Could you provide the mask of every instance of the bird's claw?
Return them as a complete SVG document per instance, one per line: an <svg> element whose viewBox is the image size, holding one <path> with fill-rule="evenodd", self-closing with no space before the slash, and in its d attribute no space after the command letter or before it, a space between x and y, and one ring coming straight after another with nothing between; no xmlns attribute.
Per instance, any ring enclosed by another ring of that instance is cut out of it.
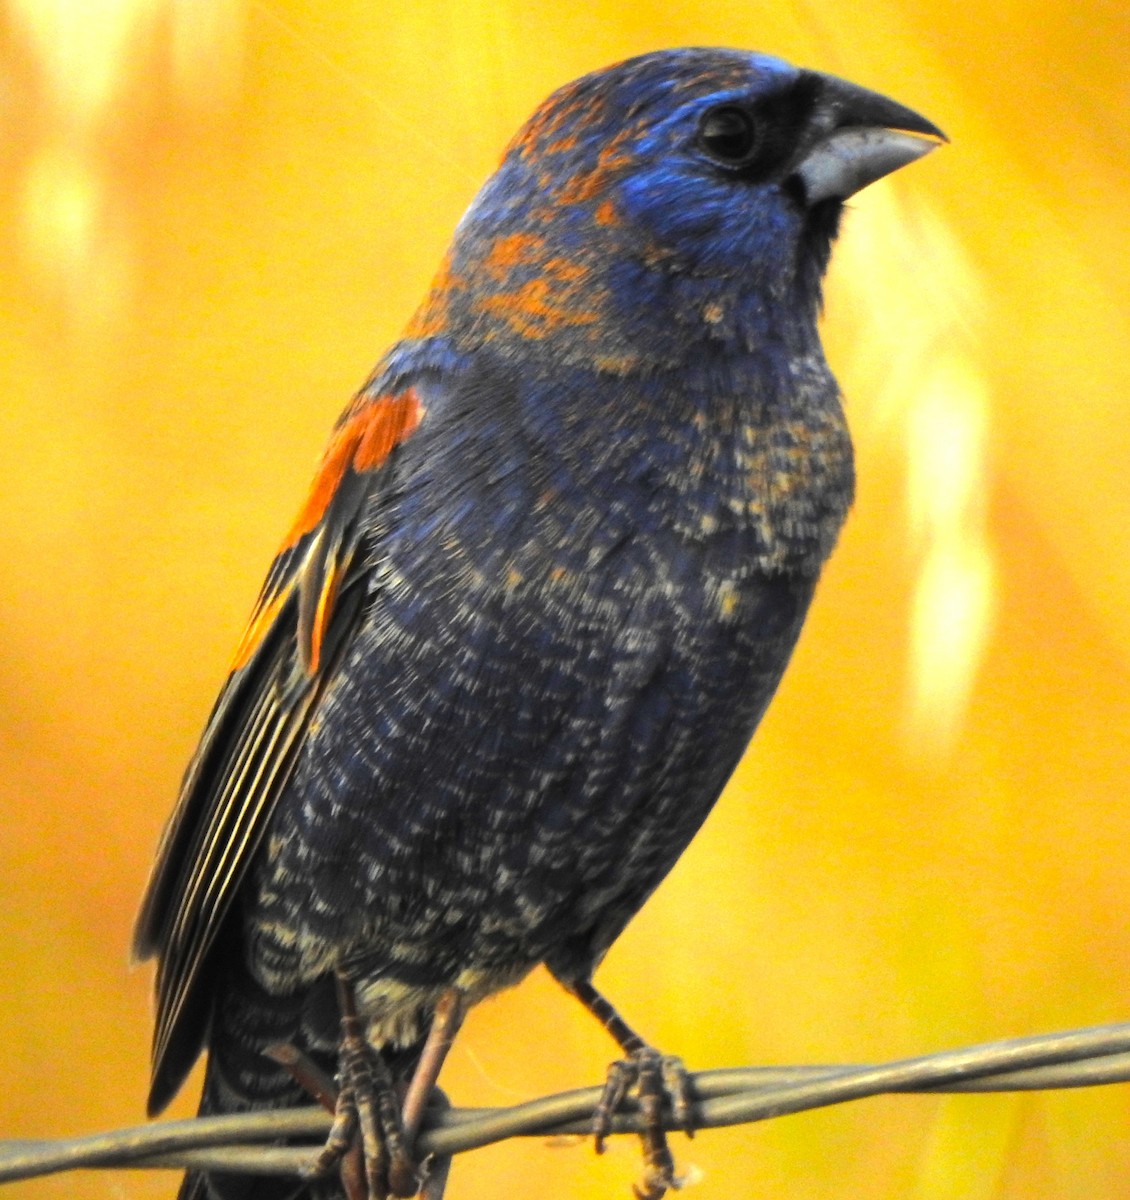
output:
<svg viewBox="0 0 1130 1200"><path fill-rule="evenodd" d="M355 1095L351 1090L344 1086L338 1090L334 1111L334 1118L325 1143L319 1154L301 1170L300 1175L307 1179L318 1177L340 1163L344 1187L349 1200L363 1200L364 1192L360 1190L359 1163L353 1153L355 1136L359 1118Z"/></svg>
<svg viewBox="0 0 1130 1200"><path fill-rule="evenodd" d="M638 1072L632 1060L621 1060L612 1062L608 1069L604 1088L592 1118L592 1131L596 1154L603 1154L605 1150L605 1141L611 1130L613 1116L620 1106L627 1092L638 1076Z"/></svg>
<svg viewBox="0 0 1130 1200"><path fill-rule="evenodd" d="M632 1184L632 1192L636 1200L661 1200L669 1189L678 1189L682 1184L682 1179L673 1174L673 1163L668 1152L668 1163L645 1159L643 1178L638 1182Z"/></svg>
<svg viewBox="0 0 1130 1200"><path fill-rule="evenodd" d="M419 1187L419 1174L404 1148L399 1106L393 1082L382 1057L348 1020L344 1020L334 1118L326 1143L302 1174L307 1177L322 1175L340 1163L342 1184L349 1200L386 1200L390 1195L403 1197L415 1195Z"/></svg>
<svg viewBox="0 0 1130 1200"><path fill-rule="evenodd" d="M693 1119L690 1077L681 1058L673 1055L664 1055L661 1060L662 1082L663 1089L671 1104L676 1123L688 1139L693 1139L695 1133Z"/></svg>
<svg viewBox="0 0 1130 1200"><path fill-rule="evenodd" d="M634 1088L637 1095L643 1130L640 1134L644 1152L644 1177L633 1189L638 1200L659 1200L667 1190L680 1188L682 1181L675 1173L674 1161L667 1142L664 1118L664 1106L669 1104L679 1127L689 1136L693 1136L688 1075L681 1059L662 1055L651 1047L645 1046L632 1052L628 1058L611 1064L603 1091L593 1116L592 1128L596 1153L603 1153L605 1140L611 1130L613 1117L629 1091Z"/></svg>

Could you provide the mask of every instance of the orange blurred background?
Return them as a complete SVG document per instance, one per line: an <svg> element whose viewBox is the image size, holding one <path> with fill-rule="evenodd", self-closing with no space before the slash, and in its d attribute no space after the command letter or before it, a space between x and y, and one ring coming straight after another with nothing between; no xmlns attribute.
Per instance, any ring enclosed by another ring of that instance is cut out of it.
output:
<svg viewBox="0 0 1130 1200"><path fill-rule="evenodd" d="M0 1138L74 1134L139 1122L147 1083L150 969L127 969L128 932L161 826L277 540L295 511L332 420L420 298L458 217L518 124L549 90L586 70L661 45L722 44L764 49L887 92L941 123L954 143L854 201L829 282L825 340L848 399L860 456L860 497L789 674L752 751L699 839L611 954L598 979L642 1032L692 1066L894 1058L986 1039L1130 1019L1130 926L1123 860L1130 837L1130 356L1127 352L1130 99L1126 8L1102 0L973 6L946 0L800 0L787 4L561 2L222 0L5 0L0 48L0 362L0 598L4 624L0 732ZM1130 1195L1130 1088L1016 1097L881 1099L676 1144L696 1197L1103 1198ZM598 1027L542 975L475 1010L444 1078L456 1104L501 1104L599 1080L613 1049ZM623 1196L639 1165L636 1142L619 1139L602 1161L588 1147L509 1143L458 1159L451 1200L533 1191L547 1197ZM59 1177L11 1186L11 1197L172 1197L172 1175L112 1173Z"/></svg>

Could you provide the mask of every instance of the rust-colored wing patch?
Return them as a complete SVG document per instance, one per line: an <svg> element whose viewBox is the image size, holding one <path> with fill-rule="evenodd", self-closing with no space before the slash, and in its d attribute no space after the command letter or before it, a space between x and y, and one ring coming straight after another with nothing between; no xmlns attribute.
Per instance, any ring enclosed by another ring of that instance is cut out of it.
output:
<svg viewBox="0 0 1130 1200"><path fill-rule="evenodd" d="M211 969L212 951L277 800L284 789L324 687L363 618L365 589L358 572L368 499L381 487L382 471L397 446L415 429L424 413L416 392L410 388L394 393L361 393L339 424L320 465L310 495L274 561L228 677L182 785L176 809L165 831L135 932L136 957L159 956L151 1113L160 1110L177 1090L199 1052L207 1032L208 1006L199 999Z"/></svg>
<svg viewBox="0 0 1130 1200"><path fill-rule="evenodd" d="M323 518L346 473L351 469L358 472L373 470L383 464L394 447L414 431L423 412L415 389L409 388L400 394L360 398L336 429L317 471L309 496L283 543L282 550L287 550L312 531Z"/></svg>
<svg viewBox="0 0 1130 1200"><path fill-rule="evenodd" d="M321 661L321 650L340 582L356 543L352 528L366 489L357 487L357 477L374 471L384 464L395 447L415 430L424 412L415 389L409 388L397 394L361 395L336 428L322 459L306 501L285 538L262 593L238 647L232 665L232 671L246 667L292 594L299 594L299 651L308 674L318 671Z"/></svg>

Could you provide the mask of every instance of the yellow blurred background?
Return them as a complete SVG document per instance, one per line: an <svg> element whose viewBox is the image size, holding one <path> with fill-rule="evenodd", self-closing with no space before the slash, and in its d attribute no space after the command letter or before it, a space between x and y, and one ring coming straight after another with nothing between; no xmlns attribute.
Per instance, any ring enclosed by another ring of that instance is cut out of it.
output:
<svg viewBox="0 0 1130 1200"><path fill-rule="evenodd" d="M802 0L776 4L390 0L5 0L0 47L0 604L4 631L0 667L0 1138L76 1134L140 1121L147 1081L150 969L127 969L128 933L161 825L275 545L297 507L330 423L420 298L460 213L529 109L564 80L632 53L684 43L764 49L887 92L939 122L954 144L854 200L829 283L825 341L848 398L860 459L860 497L785 684L741 770L693 848L613 951L598 980L647 1036L694 1067L893 1058L991 1038L1130 1019L1130 895L1123 862L1130 837L1130 422L1127 13L1110 0L976 6L945 0ZM1021 1097L884 1099L676 1143L697 1197L1085 1198L1130 1196L1130 1088ZM474 1011L444 1078L456 1104L501 1104L599 1080L612 1047L596 1025L542 975ZM511 1143L458 1159L449 1196L625 1197L638 1162L636 1142L620 1139L602 1161L588 1147ZM172 1197L171 1174L72 1175L12 1186L11 1197Z"/></svg>

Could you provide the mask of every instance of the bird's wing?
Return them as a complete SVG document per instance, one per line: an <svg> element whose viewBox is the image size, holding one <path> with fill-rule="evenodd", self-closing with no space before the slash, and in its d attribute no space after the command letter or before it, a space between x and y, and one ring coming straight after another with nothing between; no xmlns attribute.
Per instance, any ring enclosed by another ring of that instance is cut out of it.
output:
<svg viewBox="0 0 1130 1200"><path fill-rule="evenodd" d="M165 830L135 930L133 950L136 958L159 956L150 1113L160 1111L175 1094L202 1047L211 1013L197 991L206 983L210 951L246 873L273 806L284 787L313 712L332 669L357 626L364 598L363 519L367 498L382 486L398 447L417 427L423 412L416 390L410 387L394 392L363 391L338 425L321 464L310 495L275 560L197 750L187 770L175 810Z"/></svg>

